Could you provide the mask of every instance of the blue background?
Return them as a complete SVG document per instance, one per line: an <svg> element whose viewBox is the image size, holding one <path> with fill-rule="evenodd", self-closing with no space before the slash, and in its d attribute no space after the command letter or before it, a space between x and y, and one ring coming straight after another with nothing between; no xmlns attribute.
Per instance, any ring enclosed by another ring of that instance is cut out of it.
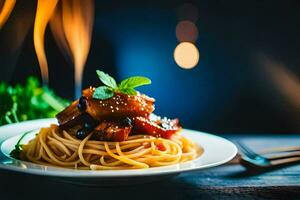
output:
<svg viewBox="0 0 300 200"><path fill-rule="evenodd" d="M210 0L204 1L191 1L199 9L199 18L196 24L199 31L199 35L196 44L200 52L200 61L195 68L188 70L181 69L176 64L173 57L174 49L178 43L175 33L176 26L179 21L175 11L186 1L168 1L96 1L94 30L91 49L84 73L84 87L99 84L94 69L101 69L110 73L119 80L134 75L143 75L151 78L153 84L139 89L156 99L156 113L171 117L179 117L184 127L216 133L235 132L243 133L250 132L261 132L280 133L291 132L296 133L300 131L299 108L290 105L270 80L266 72L259 62L260 55L266 55L276 62L281 63L295 75L299 78L300 22L300 1L235 1ZM23 82L28 75L39 75L39 70L33 46L32 35L32 28L30 28L22 45L16 52L7 52L7 40L12 39L9 32L14 20L18 18L17 11L24 10L30 13L34 13L35 7L35 0L31 4L22 0L17 3L17 7L4 29L0 31L0 78L11 83ZM47 30L46 41L46 49L49 63L50 85L61 95L67 98L73 99L73 71L72 64L66 60L58 49L49 30ZM32 21L33 15L28 14Z"/></svg>

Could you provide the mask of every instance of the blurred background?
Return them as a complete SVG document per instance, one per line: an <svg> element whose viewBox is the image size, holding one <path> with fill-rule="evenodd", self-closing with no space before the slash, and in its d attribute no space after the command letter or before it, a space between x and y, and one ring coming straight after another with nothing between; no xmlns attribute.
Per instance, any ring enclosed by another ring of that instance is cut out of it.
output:
<svg viewBox="0 0 300 200"><path fill-rule="evenodd" d="M175 0L153 1L118 1L95 1L95 16L89 53L83 73L83 87L99 84L95 71L97 69L103 70L120 80L133 75L142 75L151 78L153 84L139 89L156 99L156 113L166 116L180 118L184 127L214 133L300 133L300 127L300 11L300 0L259 0L255 1L221 0L209 0L187 1ZM41 81L41 73L33 42L33 27L37 2L33 0L18 0L10 16L0 32L0 81L5 81L10 84L23 83L29 75L37 76ZM46 27L45 44L49 73L49 86L59 95L70 100L74 99L74 68L72 62L60 50L50 29Z"/></svg>

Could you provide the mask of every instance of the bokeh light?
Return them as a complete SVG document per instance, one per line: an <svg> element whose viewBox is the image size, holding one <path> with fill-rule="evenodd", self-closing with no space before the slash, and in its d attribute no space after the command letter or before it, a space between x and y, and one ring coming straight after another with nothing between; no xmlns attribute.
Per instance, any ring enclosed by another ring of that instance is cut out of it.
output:
<svg viewBox="0 0 300 200"><path fill-rule="evenodd" d="M186 69L190 69L194 67L198 64L200 56L199 52L196 46L193 44L189 42L180 42L182 43L178 44L174 51L174 57L176 64L182 68Z"/></svg>
<svg viewBox="0 0 300 200"><path fill-rule="evenodd" d="M190 21L185 20L180 22L179 22L176 27L176 36L178 40L178 41L183 42L190 42L194 43L197 39L198 35L198 30L194 23Z"/></svg>

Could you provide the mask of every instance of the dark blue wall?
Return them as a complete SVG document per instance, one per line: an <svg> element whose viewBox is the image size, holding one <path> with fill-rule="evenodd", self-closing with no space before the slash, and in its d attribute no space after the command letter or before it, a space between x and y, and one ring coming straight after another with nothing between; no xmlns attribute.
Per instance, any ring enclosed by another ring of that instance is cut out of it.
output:
<svg viewBox="0 0 300 200"><path fill-rule="evenodd" d="M196 1L192 2L199 10L199 18L196 24L199 31L199 36L196 44L200 51L200 62L194 69L186 70L179 68L174 61L173 52L178 42L175 35L175 28L178 21L175 10L186 1L145 1L141 2L125 1L96 1L96 16L91 50L84 76L84 86L99 84L94 72L97 68L107 71L120 79L133 75L142 75L150 77L154 81L152 85L141 88L142 91L156 98L156 113L172 117L179 117L185 127L211 132L275 132L279 133L288 132L299 132L299 117L300 112L292 113L293 105L289 105L270 80L265 70L259 61L262 55L266 55L276 62L282 63L293 73L299 77L300 59L298 55L300 51L300 2L291 0L283 1L278 0L268 1L225 1L218 0ZM47 52L49 60L50 80L50 85L62 95L71 98L73 94L73 69L57 49L50 32L48 32L46 39ZM23 81L26 75L39 73L32 43L32 32L29 32L19 56L13 58L17 60L12 76L0 75L12 82ZM1 50L6 52L3 44ZM0 32L3 38L5 34Z"/></svg>

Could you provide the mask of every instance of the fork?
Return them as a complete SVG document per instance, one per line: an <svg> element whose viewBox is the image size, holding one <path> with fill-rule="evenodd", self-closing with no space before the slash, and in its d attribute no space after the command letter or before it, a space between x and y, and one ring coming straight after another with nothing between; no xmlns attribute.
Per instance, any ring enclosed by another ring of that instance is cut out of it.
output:
<svg viewBox="0 0 300 200"><path fill-rule="evenodd" d="M256 153L249 148L241 142L236 142L236 143L243 154L240 159L240 164L249 169L265 170L268 169L273 168L294 164L300 162L300 152L296 152L294 151L299 151L299 147L295 147L275 148L271 150L264 151L264 153L269 154L274 154L270 156L264 156L264 154L260 154ZM281 154L284 153L286 154Z"/></svg>

